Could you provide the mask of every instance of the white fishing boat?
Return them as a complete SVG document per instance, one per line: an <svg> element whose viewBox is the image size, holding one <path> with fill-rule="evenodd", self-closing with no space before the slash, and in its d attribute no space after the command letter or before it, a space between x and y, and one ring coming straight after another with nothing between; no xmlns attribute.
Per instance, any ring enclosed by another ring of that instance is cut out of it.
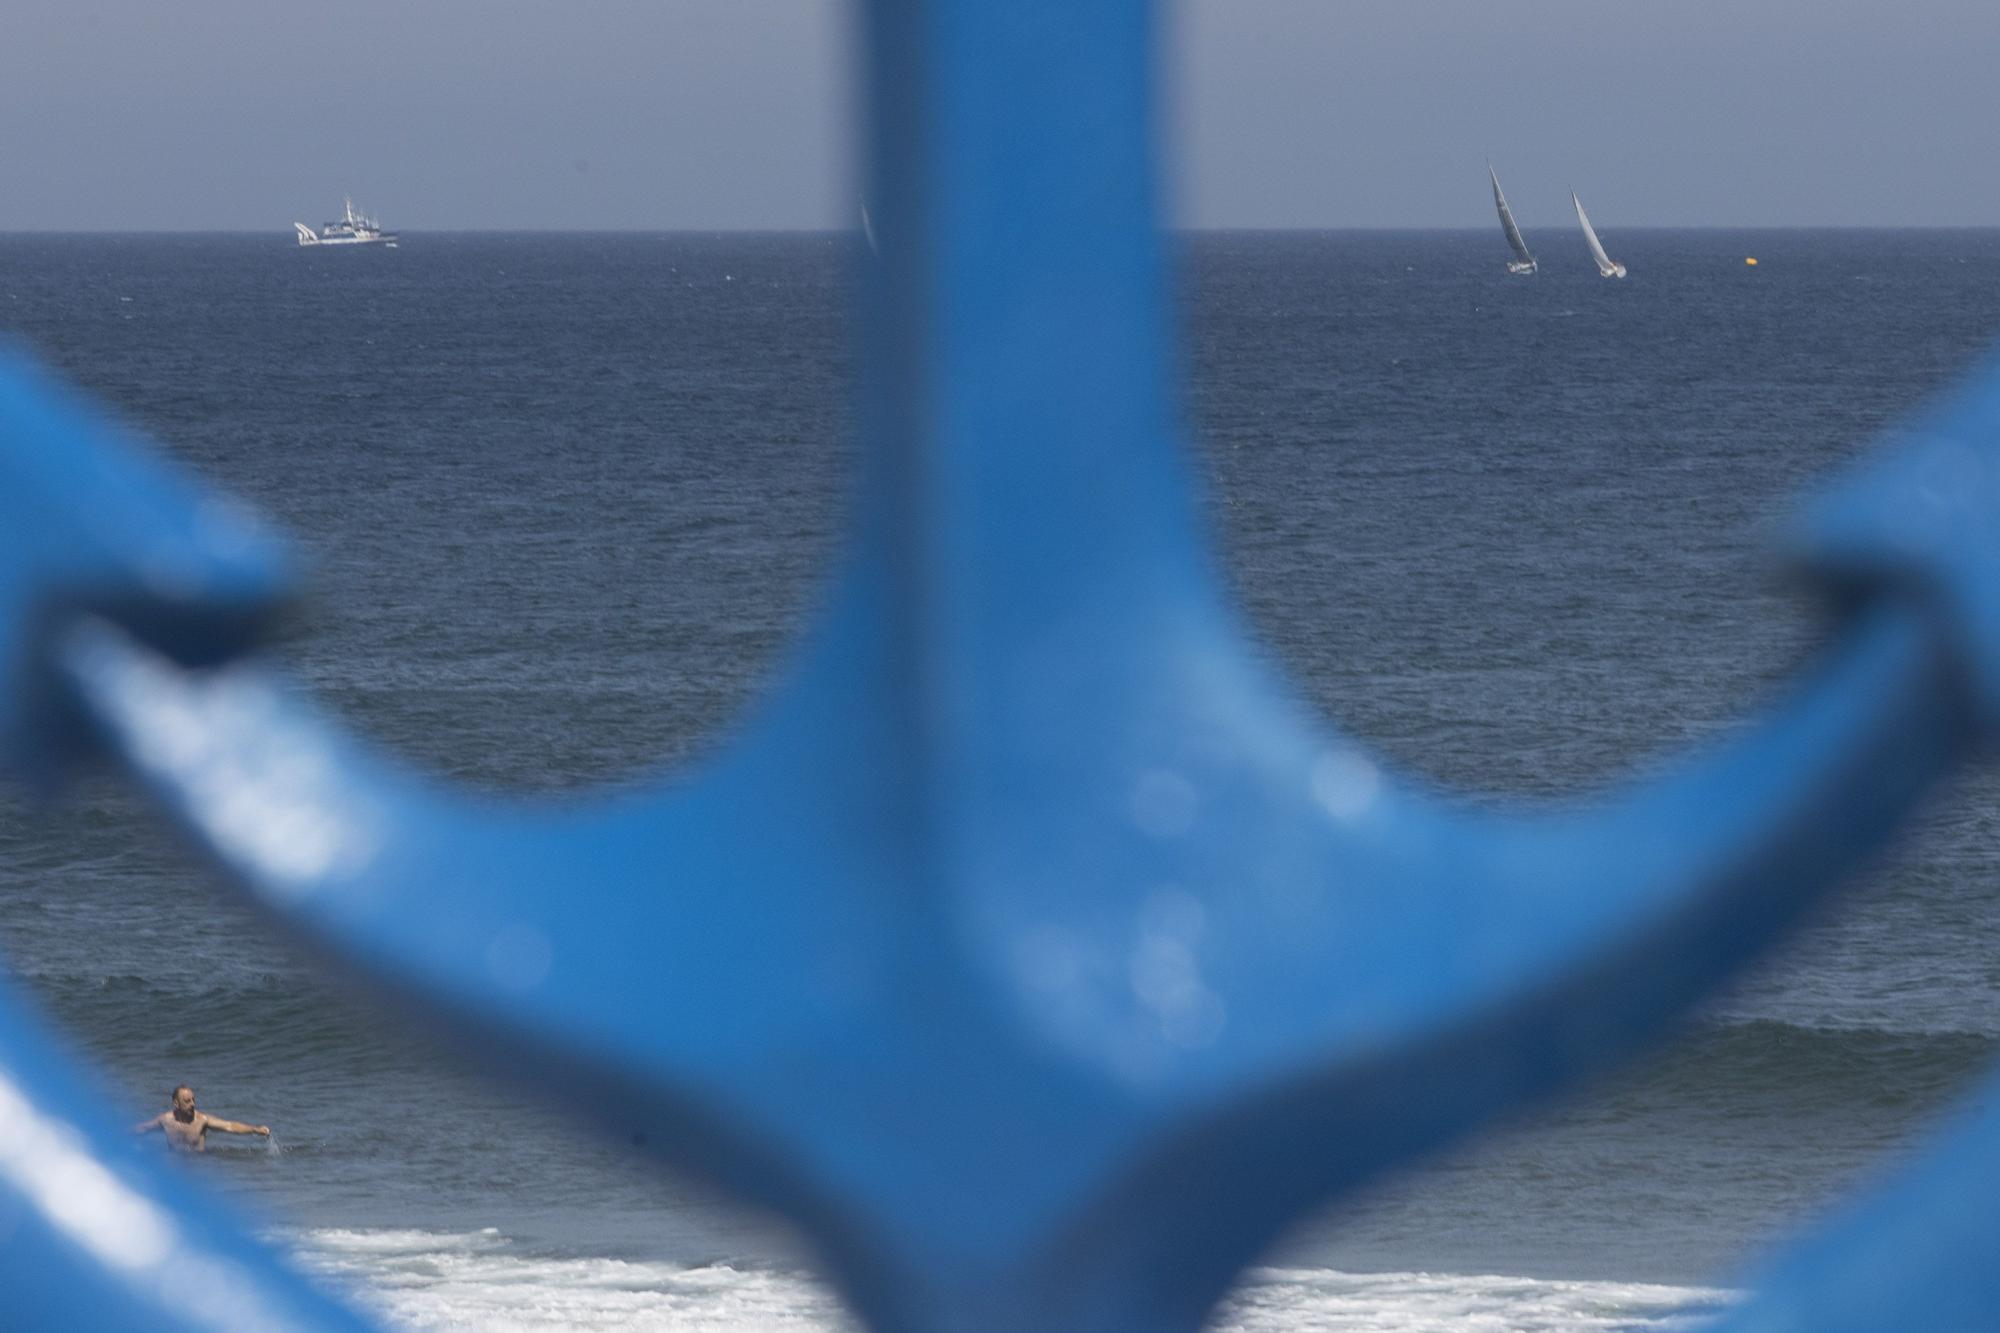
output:
<svg viewBox="0 0 2000 1333"><path fill-rule="evenodd" d="M299 246L330 245L380 244L394 249L398 242L397 234L384 232L376 220L356 210L350 198L345 201L343 218L325 223L317 232L303 223L294 222Z"/></svg>
<svg viewBox="0 0 2000 1333"><path fill-rule="evenodd" d="M1528 249L1509 207L1497 178L1497 174L1489 161L1489 172L1496 209L1509 245L1516 258L1508 263L1508 271L1513 274L1526 275L1536 273L1538 264Z"/></svg>
<svg viewBox="0 0 2000 1333"><path fill-rule="evenodd" d="M1607 278L1625 278L1628 271L1624 265L1613 261L1609 258L1574 191L1572 198L1578 220L1601 276Z"/></svg>

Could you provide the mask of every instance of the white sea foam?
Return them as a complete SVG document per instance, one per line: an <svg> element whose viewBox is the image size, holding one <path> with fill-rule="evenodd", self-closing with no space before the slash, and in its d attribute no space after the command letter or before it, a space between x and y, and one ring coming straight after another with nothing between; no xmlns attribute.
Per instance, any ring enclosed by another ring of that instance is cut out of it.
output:
<svg viewBox="0 0 2000 1333"><path fill-rule="evenodd" d="M758 1268L592 1258L545 1258L522 1252L501 1233L321 1229L285 1238L300 1263L397 1328L488 1333L553 1333L557 1330L698 1333L849 1333L857 1328L828 1287L806 1275ZM1306 1328L1328 1333L1586 1333L1688 1329L1727 1304L1731 1293L1709 1289L1613 1282L1416 1273L1349 1274L1325 1269L1265 1268L1252 1271L1215 1317L1213 1333L1287 1333Z"/></svg>
<svg viewBox="0 0 2000 1333"><path fill-rule="evenodd" d="M404 1230L321 1230L288 1237L288 1247L303 1266L394 1326L414 1330L477 1330L481 1333L552 1333L556 1330L690 1330L700 1333L827 1331L854 1328L827 1287L802 1276L753 1268L597 1258L548 1258L522 1253L498 1232L444 1233Z"/></svg>
<svg viewBox="0 0 2000 1333"><path fill-rule="evenodd" d="M1212 1327L1232 1333L1275 1333L1309 1328L1326 1333L1394 1330L1398 1333L1581 1333L1599 1330L1678 1330L1691 1328L1730 1302L1731 1293L1710 1289L1604 1281L1572 1281L1501 1276L1418 1273L1351 1274L1319 1269L1267 1268L1252 1271L1219 1313Z"/></svg>

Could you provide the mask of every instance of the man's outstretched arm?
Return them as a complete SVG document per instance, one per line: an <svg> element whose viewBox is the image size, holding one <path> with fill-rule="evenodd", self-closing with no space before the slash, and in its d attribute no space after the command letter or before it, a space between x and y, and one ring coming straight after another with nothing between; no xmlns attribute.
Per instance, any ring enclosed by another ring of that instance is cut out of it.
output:
<svg viewBox="0 0 2000 1333"><path fill-rule="evenodd" d="M261 1135L268 1136L271 1132L268 1126L262 1125L254 1126L209 1115L205 1117L207 1129L236 1134Z"/></svg>
<svg viewBox="0 0 2000 1333"><path fill-rule="evenodd" d="M155 1116L145 1120L134 1126L132 1132L136 1134L141 1134L161 1128L162 1116Z"/></svg>

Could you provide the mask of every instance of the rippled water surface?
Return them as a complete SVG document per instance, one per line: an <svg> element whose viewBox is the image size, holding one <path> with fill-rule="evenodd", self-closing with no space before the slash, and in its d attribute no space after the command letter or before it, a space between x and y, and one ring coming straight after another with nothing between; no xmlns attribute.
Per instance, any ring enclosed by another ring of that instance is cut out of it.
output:
<svg viewBox="0 0 2000 1333"><path fill-rule="evenodd" d="M1765 554L1794 496L1979 357L2000 324L2000 237L1990 233L1631 232L1607 239L1632 278L1601 282L1572 237L1533 238L1544 273L1513 280L1488 234L1202 235L1182 241L1189 432L1208 465L1210 512L1250 625L1308 698L1412 772L1492 801L1587 790L1653 753L1729 727L1828 633L1818 607ZM833 557L851 464L848 240L829 236L409 236L397 252L304 253L275 237L0 237L0 326L215 484L258 505L298 539L314 580L281 650L310 686L376 741L454 779L496 788L574 791L709 754L784 657ZM272 1123L282 1152L222 1151L197 1167L265 1213L310 1266L398 1319L425 1327L825 1327L840 1318L783 1238L617 1156L538 1107L533 1086L474 1082L441 1050L309 965L209 884L123 793L95 784L55 811L0 806L0 951L91 1053L135 1120L185 1079L217 1113ZM1981 775L1932 804L1898 860L1642 1070L1302 1230L1219 1318L1225 1327L1549 1328L1661 1326L1713 1305L1736 1264L1897 1145L1992 1055L2000 1030L1995 784Z"/></svg>

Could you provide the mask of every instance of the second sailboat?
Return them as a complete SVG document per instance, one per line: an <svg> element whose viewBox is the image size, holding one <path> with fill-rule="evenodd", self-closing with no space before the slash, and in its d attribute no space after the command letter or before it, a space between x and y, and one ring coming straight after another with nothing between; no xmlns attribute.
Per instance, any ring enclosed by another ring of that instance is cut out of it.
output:
<svg viewBox="0 0 2000 1333"><path fill-rule="evenodd" d="M1573 191L1572 198L1577 217L1601 277L1622 279L1628 274L1625 265L1611 260L1604 249L1577 196Z"/></svg>

